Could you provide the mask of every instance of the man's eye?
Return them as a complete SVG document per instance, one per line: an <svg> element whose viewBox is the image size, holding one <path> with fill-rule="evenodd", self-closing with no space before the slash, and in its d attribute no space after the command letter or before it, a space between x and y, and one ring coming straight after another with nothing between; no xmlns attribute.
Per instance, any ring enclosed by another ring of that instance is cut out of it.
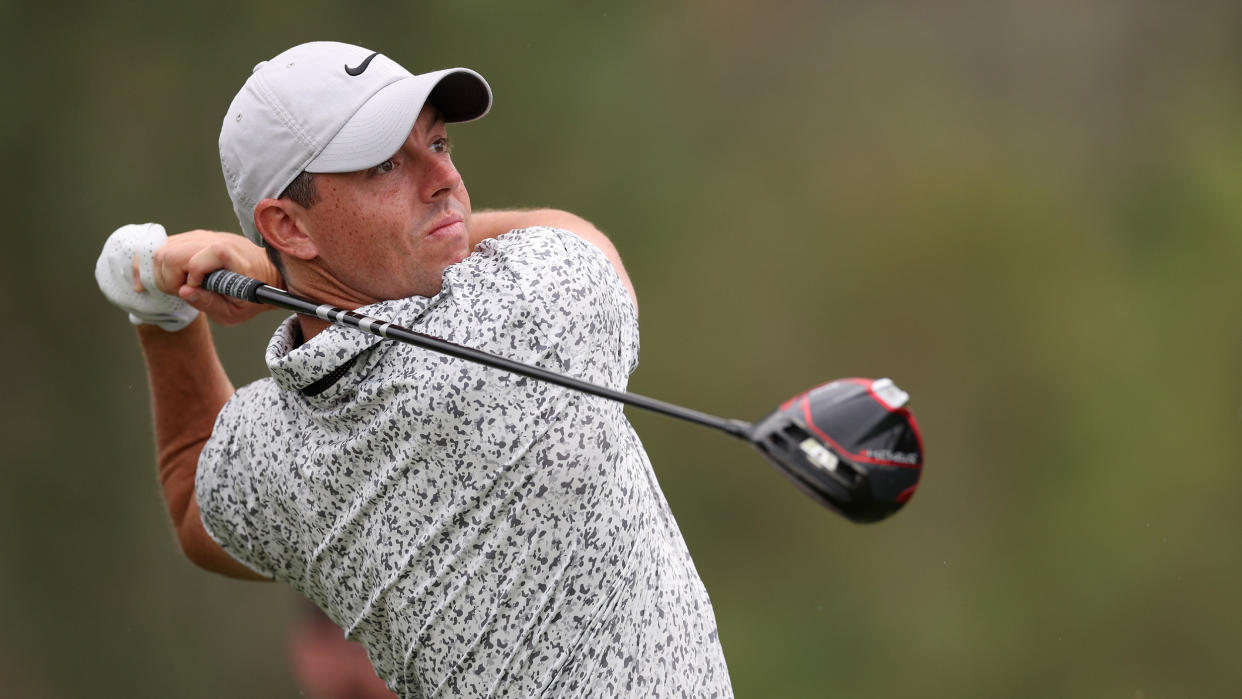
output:
<svg viewBox="0 0 1242 699"><path fill-rule="evenodd" d="M436 153L447 153L451 152L451 146L448 138L441 138L434 141L431 147L432 151Z"/></svg>
<svg viewBox="0 0 1242 699"><path fill-rule="evenodd" d="M391 159L389 159L376 166L375 171L378 173L387 173L392 171L395 167L395 162Z"/></svg>

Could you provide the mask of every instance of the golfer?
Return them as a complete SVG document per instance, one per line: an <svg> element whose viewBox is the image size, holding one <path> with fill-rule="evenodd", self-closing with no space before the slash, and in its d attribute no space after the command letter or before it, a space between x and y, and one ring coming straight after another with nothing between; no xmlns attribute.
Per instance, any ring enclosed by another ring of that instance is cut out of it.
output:
<svg viewBox="0 0 1242 699"><path fill-rule="evenodd" d="M731 697L732 693L710 602L640 442L620 404L301 316L286 318L267 345L269 377L235 390L215 354L205 316L223 324L245 322L263 309L201 290L204 276L223 267L319 301L377 316L422 332L620 390L638 363L637 304L615 248L589 222L554 210L473 212L463 181L452 163L446 124L481 118L491 107L491 89L478 73L460 68L414 76L385 55L345 43L317 42L295 47L257 66L226 113L220 137L221 168L244 235L198 231L167 237L157 224L125 226L111 236L95 269L102 291L136 323L151 382L160 481L183 551L199 566L234 577L283 580L305 595L366 649L377 674L401 697ZM515 167L513 177L538 176Z"/></svg>

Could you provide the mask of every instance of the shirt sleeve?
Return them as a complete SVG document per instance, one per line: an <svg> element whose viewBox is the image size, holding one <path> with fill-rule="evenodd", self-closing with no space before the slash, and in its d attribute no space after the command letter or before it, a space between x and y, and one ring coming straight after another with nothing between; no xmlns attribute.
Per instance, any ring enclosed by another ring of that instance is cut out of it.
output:
<svg viewBox="0 0 1242 699"><path fill-rule="evenodd" d="M195 492L205 530L226 552L258 574L272 578L274 568L267 553L271 543L271 527L265 515L269 508L269 497L264 479L254 471L260 462L256 457L254 441L251 434L254 417L262 406L262 396L274 390L269 379L239 389L218 414L211 436L201 452L196 475Z"/></svg>
<svg viewBox="0 0 1242 699"><path fill-rule="evenodd" d="M504 242L507 265L518 279L524 293L529 295L540 310L538 323L555 348L567 373L621 388L638 363L639 340L636 308L618 274L601 250L573 233L553 228L532 228L505 235L515 238Z"/></svg>

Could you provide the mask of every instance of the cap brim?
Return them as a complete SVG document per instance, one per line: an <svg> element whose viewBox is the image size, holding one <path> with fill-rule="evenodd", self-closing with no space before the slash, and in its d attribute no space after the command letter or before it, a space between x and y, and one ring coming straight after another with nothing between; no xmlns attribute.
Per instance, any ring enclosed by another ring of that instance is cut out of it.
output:
<svg viewBox="0 0 1242 699"><path fill-rule="evenodd" d="M440 76L431 92L429 100L440 111L446 122L453 123L467 122L481 118L489 111L492 104L492 94L489 86L482 76L470 69L457 68L430 74Z"/></svg>
<svg viewBox="0 0 1242 699"><path fill-rule="evenodd" d="M322 150L302 169L314 173L352 172L375 166L394 154L408 136L422 108L428 101L439 110L447 122L461 122L479 119L489 111L492 101L490 88L479 74L468 69L456 68L414 76L396 81L380 90L358 110Z"/></svg>

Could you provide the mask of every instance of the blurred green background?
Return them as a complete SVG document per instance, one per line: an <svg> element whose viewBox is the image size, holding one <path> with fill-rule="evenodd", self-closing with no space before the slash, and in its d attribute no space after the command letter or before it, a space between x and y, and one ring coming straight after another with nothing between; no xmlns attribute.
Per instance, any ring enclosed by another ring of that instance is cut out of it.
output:
<svg viewBox="0 0 1242 699"><path fill-rule="evenodd" d="M711 594L738 697L1236 697L1242 648L1242 458L1242 89L1242 6L1235 2L783 2L378 2L42 3L0 1L6 93L0 129L8 270L0 282L10 318L2 330L4 448L0 508L0 695L19 697L297 697L285 651L294 598L285 587L234 582L195 570L177 551L157 493L143 368L132 328L96 291L91 269L106 234L124 222L161 221L170 230L235 228L215 148L223 111L255 63L303 40L338 39L377 49L416 69L471 65L492 82L497 106L484 121L454 128L456 160L479 207L555 205L584 215L610 234L626 261L642 305L643 361L631 389L724 416L754 419L798 391L840 376L891 376L909 392L926 441L926 468L919 492L899 517L856 527L811 503L740 442L677 421L631 411ZM215 334L236 384L263 377L262 349L278 315Z"/></svg>

